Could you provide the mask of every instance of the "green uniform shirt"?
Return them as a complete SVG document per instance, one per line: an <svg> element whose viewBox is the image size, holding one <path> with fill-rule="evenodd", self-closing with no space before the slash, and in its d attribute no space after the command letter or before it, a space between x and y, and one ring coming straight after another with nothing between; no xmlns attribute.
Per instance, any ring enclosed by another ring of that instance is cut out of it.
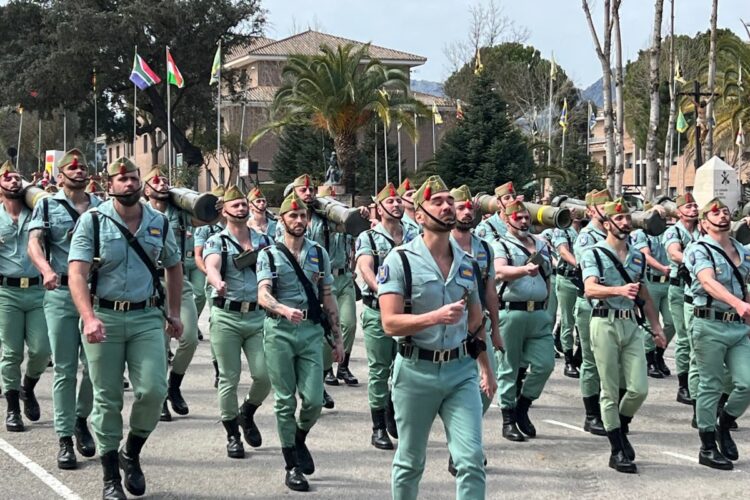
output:
<svg viewBox="0 0 750 500"><path fill-rule="evenodd" d="M292 265L276 246L272 244L259 254L257 265L257 280L259 284L263 281L273 279L269 258L269 254L273 255L277 278L277 288L274 298L279 302L290 307L303 310L308 308L307 297L303 287L296 274ZM308 279L312 282L314 291L318 295L319 280L323 280L322 285L331 285L333 281L329 256L325 249L309 239L305 238L300 254L300 266ZM319 259L323 259L323 270L324 276L319 276Z"/></svg>
<svg viewBox="0 0 750 500"><path fill-rule="evenodd" d="M348 262L353 242L353 238L347 234L334 232L334 224L320 216L313 210L311 210L311 221L306 228L305 237L315 242L324 248L330 257L330 265L333 270L343 269L348 267ZM276 240L283 243L285 230L283 223L279 223L276 227ZM326 238L329 242L326 246Z"/></svg>
<svg viewBox="0 0 750 500"><path fill-rule="evenodd" d="M392 236L382 224L378 223L374 228L364 232L359 235L356 242L355 262L362 255L370 256L374 258L374 271L376 272L392 249L396 246ZM408 243L418 235L417 228L401 221L402 233L402 244ZM374 295L364 280L361 286L362 295L369 296ZM373 243L374 241L375 247L373 248Z"/></svg>
<svg viewBox="0 0 750 500"><path fill-rule="evenodd" d="M491 245L472 233L471 238L471 251L470 256L476 261L480 271L481 285L484 286L490 280L494 282L495 272L494 260L495 256ZM482 288L478 290L480 297L484 298L485 290L486 289ZM479 279L476 283L480 284Z"/></svg>
<svg viewBox="0 0 750 500"><path fill-rule="evenodd" d="M405 212L404 213L401 221L405 226L409 226L416 234L422 234L423 230L421 225L420 225Z"/></svg>
<svg viewBox="0 0 750 500"><path fill-rule="evenodd" d="M478 224L474 231L474 233L480 238L491 242L496 240L499 238L504 237L507 232L507 226L498 213L496 213Z"/></svg>
<svg viewBox="0 0 750 500"><path fill-rule="evenodd" d="M126 226L114 207L113 200L108 200L97 207L99 214L100 236L100 265L98 275L97 296L112 301L124 301L139 302L147 300L154 295L155 291L148 268L128 243L121 232L108 217ZM163 233L165 216L145 203L141 203L142 211L142 219L138 229L134 235L153 262L161 261L162 267L168 268L180 263L180 254L172 230L168 226L166 237ZM79 261L91 263L94 257L93 230L93 219L90 210L81 215L75 228L70 247L68 262Z"/></svg>
<svg viewBox="0 0 750 500"><path fill-rule="evenodd" d="M559 248L565 244L570 252L574 252L574 245L578 237L576 230L571 227L564 229L554 228L552 231L552 236L551 243L559 257ZM568 262L561 258L558 260L558 269L565 271L569 271L574 268Z"/></svg>
<svg viewBox="0 0 750 500"><path fill-rule="evenodd" d="M39 275L38 271L33 265L27 251L30 224L32 212L23 204L17 222L13 222L12 218L6 213L4 205L0 202L0 276L17 278L26 277L35 277Z"/></svg>
<svg viewBox="0 0 750 500"><path fill-rule="evenodd" d="M255 266L248 266L241 270L235 265L234 258L242 252L229 241L225 243L226 255L226 264L225 273L222 279L227 283L227 289L224 298L231 301L242 302L257 302L258 290ZM223 250L223 238L230 240L239 246L238 242L227 228L222 231L210 237L204 246L204 258L215 253L221 257ZM260 249L272 244L272 240L266 236L250 230L250 238L253 249ZM211 288L211 298L219 297L216 290Z"/></svg>
<svg viewBox="0 0 750 500"><path fill-rule="evenodd" d="M54 272L59 275L67 274L68 266L68 256L73 231L75 223L69 212L61 204L66 203L76 212L74 204L68 199L62 189L48 199L48 214L50 251L51 255L47 257ZM28 230L44 229L43 201L39 201L35 207ZM100 199L93 195L87 194L89 201L89 208L96 207L102 203Z"/></svg>
<svg viewBox="0 0 750 500"><path fill-rule="evenodd" d="M194 246L195 246L193 233L194 229L191 224L191 215L185 211L176 206L168 202L165 214L167 216L181 255L181 261L189 265L194 263Z"/></svg>
<svg viewBox="0 0 750 500"><path fill-rule="evenodd" d="M633 248L640 251L644 248L649 248L652 257L656 259L660 263L664 265L669 264L669 261L666 250L660 238L656 236L647 235L641 228L632 232L630 236L631 244ZM648 266L650 274L657 276L664 276L661 271Z"/></svg>
<svg viewBox="0 0 750 500"><path fill-rule="evenodd" d="M674 225L667 229L662 237L663 246L665 251L675 242L680 243L683 253L685 252L689 244L700 239L700 233L696 226L695 230L691 234L680 220ZM676 278L679 264L669 259L670 269L670 278Z"/></svg>
<svg viewBox="0 0 750 500"><path fill-rule="evenodd" d="M590 224L582 229L575 241L573 248L574 255L578 264L582 266L583 254L597 243L606 239L606 233L602 230L597 229L592 225Z"/></svg>
<svg viewBox="0 0 750 500"><path fill-rule="evenodd" d="M708 305L709 295L698 280L697 275L704 269L713 268L716 280L736 297L743 298L746 292L746 284L750 275L750 251L733 238L731 240L740 258L738 269L742 278L742 283L738 282L731 266L717 250L707 250L703 244L692 243L686 250L684 254L684 261L692 277L691 293L694 298L693 306L698 307L704 307ZM720 311L731 311L732 307L721 301L711 298L711 307ZM698 239L700 243L705 243L711 247L723 250L715 240L706 234Z"/></svg>
<svg viewBox="0 0 750 500"><path fill-rule="evenodd" d="M278 233L278 227L279 225L277 220L270 217L267 211L266 215L267 225L266 230L264 234L268 236L272 239L275 239ZM252 219L252 212L250 212L250 219Z"/></svg>
<svg viewBox="0 0 750 500"><path fill-rule="evenodd" d="M589 277L597 277L600 285L610 287L626 285L625 281L610 258L603 252L595 248L604 248L617 257L617 252L605 241L599 241L593 248L589 248L584 254L581 263L584 284ZM628 253L623 266L633 282L643 284L643 274L645 259L642 253L628 244ZM602 307L625 310L634 308L634 301L625 297L618 296L602 300L593 299L591 304L595 307ZM597 252L601 261L601 270L593 253Z"/></svg>
<svg viewBox="0 0 750 500"><path fill-rule="evenodd" d="M536 276L524 276L520 278L498 284L498 297L503 302L523 302L528 301L543 302L548 298L548 282L542 276L542 270L549 280L552 270L551 258L548 246L542 239L532 237L536 246L536 252L541 254L544 258L540 271ZM491 243L495 254L495 259L505 259L510 266L524 266L528 259L527 255L519 248L525 245L508 231L504 237Z"/></svg>
<svg viewBox="0 0 750 500"><path fill-rule="evenodd" d="M421 236L402 246L409 261L412 278L412 314L422 314L436 310L444 305L458 301L468 294L468 303L473 304L480 302L472 264L472 258L467 254L451 239L453 262L446 281ZM418 348L432 350L452 349L458 347L466 339L468 330L468 312L465 312L460 321L452 325L436 325L420 331L410 337ZM379 296L390 294L405 295L406 284L404 270L401 258L396 252L391 252L386 258L378 273Z"/></svg>
<svg viewBox="0 0 750 500"><path fill-rule="evenodd" d="M204 247L206 243L210 237L221 232L225 227L221 224L207 225L201 226L195 229L194 236L194 247Z"/></svg>

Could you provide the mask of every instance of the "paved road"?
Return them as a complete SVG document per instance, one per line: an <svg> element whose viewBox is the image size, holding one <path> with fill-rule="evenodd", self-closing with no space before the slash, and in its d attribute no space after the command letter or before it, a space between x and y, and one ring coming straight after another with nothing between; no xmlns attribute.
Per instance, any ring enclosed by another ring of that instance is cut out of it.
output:
<svg viewBox="0 0 750 500"><path fill-rule="evenodd" d="M698 434L689 427L690 407L674 402L677 382L675 376L657 381L650 379L650 395L631 426L630 439L636 449L639 475L630 476L616 473L607 467L608 445L606 438L591 436L581 430L583 412L576 381L563 377L561 359L540 400L533 405L531 415L539 433L537 438L525 443L510 443L500 436L500 409L492 407L484 420L485 451L488 459L487 498L737 498L746 497L750 478L750 424L747 419L739 421L741 429L734 434L741 456L733 472L716 471L697 465ZM308 498L334 498L381 499L389 497L391 452L376 450L369 445L370 419L366 396L366 360L360 334L356 343L350 369L360 378L360 386L329 389L336 402L335 410L326 410L307 440L318 466L308 494L293 493L283 486L283 464L270 400L262 406L256 417L264 439L263 447L253 451L246 445L247 459L235 461L226 457L224 430L219 420L208 341L202 342L184 382L184 394L190 406L190 415L160 424L145 446L141 461L148 481L146 499L204 499L275 498L304 495ZM42 418L20 435L0 430L0 499L101 498L101 469L98 458L82 459L80 470L61 472L56 467L57 440L51 422L51 373L48 369L38 387ZM420 490L422 498L451 498L455 496L454 479L446 472L447 452L444 429L438 420L432 429L426 468ZM30 460L36 475L19 463L19 452ZM249 374L243 373L241 390L248 390ZM207 329L205 312L200 322L204 333ZM133 392L127 392L126 407L132 402Z"/></svg>

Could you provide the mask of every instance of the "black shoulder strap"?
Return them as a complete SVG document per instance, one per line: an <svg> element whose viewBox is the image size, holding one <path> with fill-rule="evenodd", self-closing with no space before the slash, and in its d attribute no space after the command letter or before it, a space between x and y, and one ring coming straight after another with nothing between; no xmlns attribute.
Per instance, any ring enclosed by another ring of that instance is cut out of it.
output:
<svg viewBox="0 0 750 500"><path fill-rule="evenodd" d="M732 269L733 274L735 278L738 282L740 286L744 291L744 281L740 272L738 268L724 250L715 246L710 245L704 241L696 242L703 246L706 250L709 256L712 261L713 267L716 268L716 264L714 259L711 253L711 249L715 250L718 253L722 256Z"/></svg>
<svg viewBox="0 0 750 500"><path fill-rule="evenodd" d="M480 242L484 250L487 257L488 265L487 264L487 269L484 276L485 280L488 279L489 275L490 261L491 252L489 244L484 240L480 239Z"/></svg>
<svg viewBox="0 0 750 500"><path fill-rule="evenodd" d="M401 259L404 273L405 284L404 297L404 314L412 314L412 274L410 265L405 249L396 249L397 252Z"/></svg>
<svg viewBox="0 0 750 500"><path fill-rule="evenodd" d="M94 251L90 275L90 293L92 297L96 295L98 283L98 272L100 261L100 222L98 210L94 209L91 212L93 227L93 243Z"/></svg>
<svg viewBox="0 0 750 500"><path fill-rule="evenodd" d="M180 240L180 259L184 264L185 258L185 252L187 224L185 220L185 213L181 209L179 212L179 218Z"/></svg>
<svg viewBox="0 0 750 500"><path fill-rule="evenodd" d="M238 244L226 235L220 235L221 243L221 261L220 274L223 281L226 274L228 254L228 247L227 242L230 242L241 254L244 250Z"/></svg>
<svg viewBox="0 0 750 500"><path fill-rule="evenodd" d="M594 247L593 249L600 275L603 275L603 267L597 252L598 249L605 254L612 262L626 284L636 283L629 275L620 261L612 252L602 247ZM640 274L642 278L645 267L645 259L643 259Z"/></svg>
<svg viewBox="0 0 750 500"><path fill-rule="evenodd" d="M272 289L271 294L275 297L277 296L278 286L278 276L277 272L274 258L273 253L270 249L270 246L265 249L266 253L268 257L269 265L269 269L271 273L272 283Z"/></svg>
<svg viewBox="0 0 750 500"><path fill-rule="evenodd" d="M43 221L44 243L44 250L47 261L50 262L51 260L51 239L50 230L49 207L49 196L42 199L43 206L42 209Z"/></svg>
<svg viewBox="0 0 750 500"><path fill-rule="evenodd" d="M506 240L510 243L521 250L527 258L531 256L531 252L522 245L510 240ZM541 266L539 266L539 272L545 282L547 281L549 277ZM508 252L506 246L506 250L509 256L510 254L509 250Z"/></svg>
<svg viewBox="0 0 750 500"><path fill-rule="evenodd" d="M372 230L367 230L366 234L369 240L371 249L373 250L374 269L376 273L379 266L379 253L376 244L372 235Z"/></svg>
<svg viewBox="0 0 750 500"><path fill-rule="evenodd" d="M501 239L497 242L502 246L507 258L507 263L509 266L513 266L512 256L508 247L504 241ZM500 301L500 307L503 308L502 301L502 297L508 285L508 281L503 281L498 292L498 297Z"/></svg>
<svg viewBox="0 0 750 500"><path fill-rule="evenodd" d="M683 245L682 237L682 233L679 229L679 227L675 225L674 229L677 233L680 246L680 251L684 253L685 247L684 243ZM691 238L692 239L692 235L689 235Z"/></svg>
<svg viewBox="0 0 750 500"><path fill-rule="evenodd" d="M487 223L495 238L495 240L497 240L501 239L501 236L498 231L488 220Z"/></svg>
<svg viewBox="0 0 750 500"><path fill-rule="evenodd" d="M316 296L312 284L291 252L283 243L278 243L276 246L286 258L293 268L298 279L302 285L306 295L308 308L308 318L317 323L320 321L320 314L321 310L320 298ZM319 249L320 247L316 245L315 248L318 253L319 263L319 270L323 259L322 254Z"/></svg>
<svg viewBox="0 0 750 500"><path fill-rule="evenodd" d="M486 303L485 292L486 281L484 276L481 271L478 261L475 257L471 259L472 266L475 276L475 280L477 284L481 304L483 311L486 307Z"/></svg>

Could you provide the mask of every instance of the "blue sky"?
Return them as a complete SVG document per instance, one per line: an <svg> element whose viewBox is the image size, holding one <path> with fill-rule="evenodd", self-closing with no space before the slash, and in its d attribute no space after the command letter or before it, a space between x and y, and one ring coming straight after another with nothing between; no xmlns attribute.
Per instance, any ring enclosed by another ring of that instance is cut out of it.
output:
<svg viewBox="0 0 750 500"><path fill-rule="evenodd" d="M446 43L467 37L469 22L468 7L477 0L263 0L262 4L269 12L267 34L273 38L281 38L291 35L295 24L305 29L310 24L328 33L410 52L426 57L429 61L412 73L415 79L442 81L449 75L449 65L442 51ZM527 43L536 46L547 58L554 50L555 58L580 87L586 87L601 76L601 67L595 54L592 41L579 0L500 0L505 15L531 31ZM648 46L653 18L653 0L623 0L621 10L624 59L636 57L639 50ZM693 34L708 29L711 0L675 0L675 33ZM739 17L750 23L750 0L719 0L718 23L720 27L729 28L747 39ZM601 22L601 0L593 0L595 21ZM665 19L662 32L668 33L669 0L665 0Z"/></svg>

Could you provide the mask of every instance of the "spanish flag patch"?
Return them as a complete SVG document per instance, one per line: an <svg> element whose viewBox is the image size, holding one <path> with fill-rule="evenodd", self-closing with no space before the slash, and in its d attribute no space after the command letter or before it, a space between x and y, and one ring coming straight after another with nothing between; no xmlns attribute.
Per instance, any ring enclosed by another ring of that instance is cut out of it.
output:
<svg viewBox="0 0 750 500"><path fill-rule="evenodd" d="M460 268L460 275L465 278L470 279L474 278L473 277L473 269L470 267L464 267Z"/></svg>
<svg viewBox="0 0 750 500"><path fill-rule="evenodd" d="M162 232L161 228L157 227L149 227L148 231L149 235L154 236L161 236Z"/></svg>

